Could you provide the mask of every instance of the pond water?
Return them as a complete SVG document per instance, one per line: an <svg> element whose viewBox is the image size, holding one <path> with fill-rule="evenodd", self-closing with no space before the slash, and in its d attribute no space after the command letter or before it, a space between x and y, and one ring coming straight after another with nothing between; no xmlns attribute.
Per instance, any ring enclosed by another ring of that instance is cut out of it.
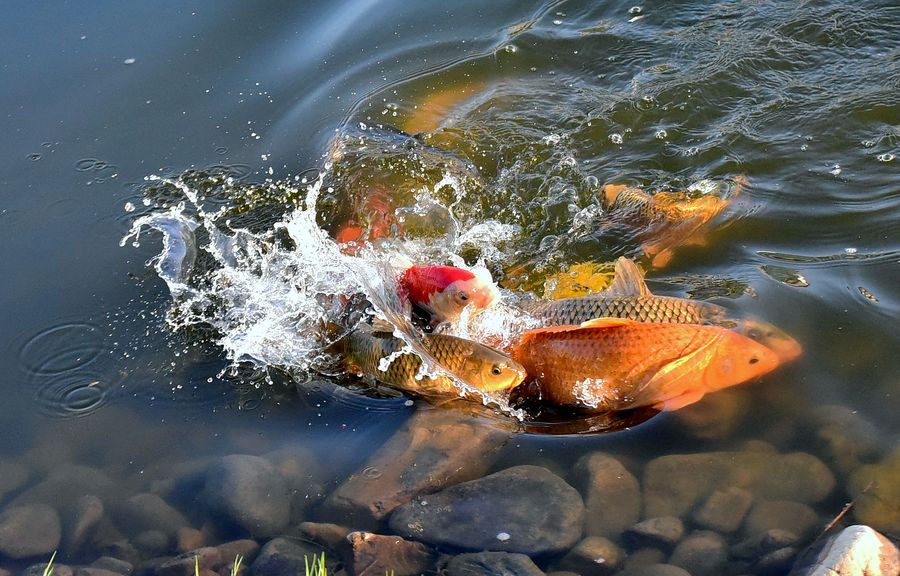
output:
<svg viewBox="0 0 900 576"><path fill-rule="evenodd" d="M293 321L318 300L297 286L359 287L329 265L328 238L349 218L374 210L368 198L381 195L407 231L407 240L386 248L424 261L484 266L505 289L543 296L574 265L637 254L634 239L595 227L602 183L625 183L659 193L747 178L749 183L711 226L706 245L682 247L647 276L654 293L715 301L736 317L762 317L794 336L804 347L803 356L756 381L711 395L690 408L637 421L560 428L527 425L495 404L479 411L485 427L505 433L478 475L524 464L546 467L588 496L596 475L583 465L592 453L612 454L643 483L643 517L680 515L689 529L711 527L695 517L714 481L680 478L710 484L685 505L649 507L650 497L686 498L684 490L650 494L654 465L661 457L703 453L807 453L824 463L837 486L805 500L794 488L758 490L734 477L732 484L752 493L756 528L793 528L803 549L853 496L861 503L841 522L866 522L896 537L900 527L896 487L900 400L900 187L900 10L890 2L491 2L421 3L351 0L344 2L89 4L27 3L3 21L0 239L3 393L0 444L0 507L44 500L68 518L80 496L105 491L95 472L123 495L161 493L215 544L243 534L211 519L159 486L188 467L228 454L302 453L304 471L294 489L309 505L294 505L295 517L390 532L386 517L370 526L318 504L356 471L372 471L370 455L422 413L458 411L408 396L371 396L353 378L321 376L309 343L314 324ZM178 301L154 265L164 247L158 230L129 236L136 219L176 209L184 201L186 217L172 224L227 222L223 229L245 231L239 262L209 256L209 234L199 236L199 266L224 266L231 273L203 287L203 312ZM116 512L117 530L132 538L130 562L179 552L175 540L154 548ZM756 510L767 500L803 506L813 519L803 527ZM62 544L62 562L84 563L112 550L109 537L94 548ZM723 573L772 569L729 554ZM0 569L18 570L41 556L0 554ZM729 547L754 534L747 523L721 536ZM542 570L557 567L562 550L534 555ZM594 527L634 557L642 546ZM40 497L55 473L73 488Z"/></svg>

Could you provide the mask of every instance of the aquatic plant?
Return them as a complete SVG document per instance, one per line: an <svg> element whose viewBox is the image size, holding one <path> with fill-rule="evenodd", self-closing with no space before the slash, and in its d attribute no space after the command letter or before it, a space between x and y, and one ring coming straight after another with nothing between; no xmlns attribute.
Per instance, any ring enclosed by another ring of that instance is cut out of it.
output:
<svg viewBox="0 0 900 576"><path fill-rule="evenodd" d="M43 571L43 576L52 576L55 568L53 564L57 551L54 551L51 557Z"/></svg>
<svg viewBox="0 0 900 576"><path fill-rule="evenodd" d="M319 556L313 555L312 563L310 564L306 555L304 555L305 572L306 576L327 576L327 568L325 562L325 554L324 552Z"/></svg>
<svg viewBox="0 0 900 576"><path fill-rule="evenodd" d="M235 557L230 573L231 576L238 576L243 558L239 553Z"/></svg>

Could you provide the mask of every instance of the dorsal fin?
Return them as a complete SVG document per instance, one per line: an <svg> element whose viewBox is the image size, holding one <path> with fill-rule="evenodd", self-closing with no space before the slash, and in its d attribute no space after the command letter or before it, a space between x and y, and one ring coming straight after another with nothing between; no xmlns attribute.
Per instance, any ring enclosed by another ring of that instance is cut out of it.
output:
<svg viewBox="0 0 900 576"><path fill-rule="evenodd" d="M643 278L643 273L634 261L624 257L621 257L616 261L613 281L604 292L604 295L612 297L639 296L652 296Z"/></svg>
<svg viewBox="0 0 900 576"><path fill-rule="evenodd" d="M575 332L585 329L599 329L619 327L639 323L630 319L602 317L592 319L578 325L562 325L533 329L525 332L520 339L520 343L524 342L528 339L539 336L556 333Z"/></svg>

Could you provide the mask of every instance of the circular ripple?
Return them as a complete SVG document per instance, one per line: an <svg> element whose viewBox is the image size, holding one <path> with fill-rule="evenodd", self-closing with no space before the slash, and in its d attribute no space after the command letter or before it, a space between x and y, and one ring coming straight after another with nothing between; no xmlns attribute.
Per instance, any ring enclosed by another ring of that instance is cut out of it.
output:
<svg viewBox="0 0 900 576"><path fill-rule="evenodd" d="M105 349L104 340L99 328L89 323L66 323L49 328L35 335L26 342L19 353L20 361L28 372L37 375L52 376L79 369L93 362Z"/></svg>
<svg viewBox="0 0 900 576"><path fill-rule="evenodd" d="M64 417L83 416L93 413L107 402L109 386L98 373L79 372L71 374L64 374L53 378L42 380L36 384L35 399L44 413L54 416Z"/></svg>

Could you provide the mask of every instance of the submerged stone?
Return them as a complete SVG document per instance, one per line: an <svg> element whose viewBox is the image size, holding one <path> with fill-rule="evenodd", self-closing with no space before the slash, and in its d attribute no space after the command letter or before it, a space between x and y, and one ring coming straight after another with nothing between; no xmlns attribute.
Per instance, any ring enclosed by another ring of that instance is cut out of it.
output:
<svg viewBox="0 0 900 576"><path fill-rule="evenodd" d="M753 502L753 497L751 493L740 488L730 487L730 488L713 492L703 505L694 512L693 519L699 526L727 534L736 531L740 526Z"/></svg>
<svg viewBox="0 0 900 576"><path fill-rule="evenodd" d="M272 540L265 544L251 567L251 573L255 576L293 576L306 573L306 563L312 565L313 561L326 551L323 548L310 542L279 537ZM331 557L325 557L330 573L334 571Z"/></svg>
<svg viewBox="0 0 900 576"><path fill-rule="evenodd" d="M896 505L900 501L900 446L879 463L860 467L850 478L848 485L848 491L855 503L852 512L856 519L876 529L884 530L889 533L896 533L900 527L900 506Z"/></svg>
<svg viewBox="0 0 900 576"><path fill-rule="evenodd" d="M581 537L585 511L581 497L577 491L545 468L524 465L510 468L482 478L453 486L441 492L419 498L397 509L390 519L390 527L396 533L434 545L454 547L467 550L510 551L536 555L560 552L573 546Z"/></svg>
<svg viewBox="0 0 900 576"><path fill-rule="evenodd" d="M657 563L659 564L647 564L631 567L619 572L617 576L694 576L682 568L669 564Z"/></svg>
<svg viewBox="0 0 900 576"><path fill-rule="evenodd" d="M431 493L456 483L482 476L494 460L496 450L510 435L483 420L449 411L429 410L418 412L355 474L349 477L327 500L327 510L342 521L352 520L354 526L373 527L397 508L420 495Z"/></svg>
<svg viewBox="0 0 900 576"><path fill-rule="evenodd" d="M375 534L368 532L353 532L348 535L352 550L352 558L351 575L356 576L382 576L387 573L393 572L400 575L411 574L419 574L433 570L437 559L437 553L419 542L411 542L397 536L388 536Z"/></svg>
<svg viewBox="0 0 900 576"><path fill-rule="evenodd" d="M63 544L70 553L77 552L86 544L93 535L104 515L104 506L102 500L94 495L84 495L76 501L75 505L71 507L64 523Z"/></svg>
<svg viewBox="0 0 900 576"><path fill-rule="evenodd" d="M802 539L810 535L819 523L819 517L812 509L804 504L789 501L772 500L755 503L745 522L744 531L748 534L754 534L764 532L773 529L781 529L797 535Z"/></svg>
<svg viewBox="0 0 900 576"><path fill-rule="evenodd" d="M721 574L727 560L727 548L724 539L715 532L704 530L693 532L678 544L669 560L671 564L682 567L693 576L717 576Z"/></svg>
<svg viewBox="0 0 900 576"><path fill-rule="evenodd" d="M685 530L683 522L678 517L668 516L646 519L631 527L622 535L632 548L651 547L669 550L683 537Z"/></svg>
<svg viewBox="0 0 900 576"><path fill-rule="evenodd" d="M7 494L16 490L24 485L30 476L28 469L20 463L14 461L4 460L0 460L0 502L4 499Z"/></svg>
<svg viewBox="0 0 900 576"><path fill-rule="evenodd" d="M871 527L860 525L854 525L846 528L839 533L823 542L820 546L807 551L796 561L789 576L875 576L900 574L900 553L897 546Z"/></svg>
<svg viewBox="0 0 900 576"><path fill-rule="evenodd" d="M141 493L128 498L122 506L118 508L116 516L118 521L118 525L131 534L135 534L150 530L157 530L171 536L175 535L179 529L188 525L188 521L181 513L155 494Z"/></svg>
<svg viewBox="0 0 900 576"><path fill-rule="evenodd" d="M815 440L821 452L827 457L827 461L834 464L839 471L848 474L864 463L874 460L877 456L881 447L880 436L876 427L853 410L845 406L830 405L817 408L811 413L810 422Z"/></svg>
<svg viewBox="0 0 900 576"><path fill-rule="evenodd" d="M287 527L290 517L290 501L286 484L270 462L260 457L247 455L229 455L207 469L205 485L200 497L208 514L245 533L258 537L270 536L279 533Z"/></svg>
<svg viewBox="0 0 900 576"><path fill-rule="evenodd" d="M640 486L636 477L632 474L617 460L611 456L601 453L594 453L582 458L576 467L580 475L588 477L585 493L586 521L585 530L588 535L616 537L640 519L641 503Z"/></svg>
<svg viewBox="0 0 900 576"><path fill-rule="evenodd" d="M5 509L0 516L0 554L15 559L21 559L44 555L48 556L59 547L61 536L61 525L59 516L54 508L42 503L36 503Z"/></svg>
<svg viewBox="0 0 900 576"><path fill-rule="evenodd" d="M457 555L448 562L443 574L447 576L544 576L544 572L537 567L528 555L518 553L498 552L482 552Z"/></svg>
<svg viewBox="0 0 900 576"><path fill-rule="evenodd" d="M591 536L581 541L560 560L558 568L568 570L581 574L593 574L600 575L613 573L621 567L625 555L622 550L607 538Z"/></svg>

